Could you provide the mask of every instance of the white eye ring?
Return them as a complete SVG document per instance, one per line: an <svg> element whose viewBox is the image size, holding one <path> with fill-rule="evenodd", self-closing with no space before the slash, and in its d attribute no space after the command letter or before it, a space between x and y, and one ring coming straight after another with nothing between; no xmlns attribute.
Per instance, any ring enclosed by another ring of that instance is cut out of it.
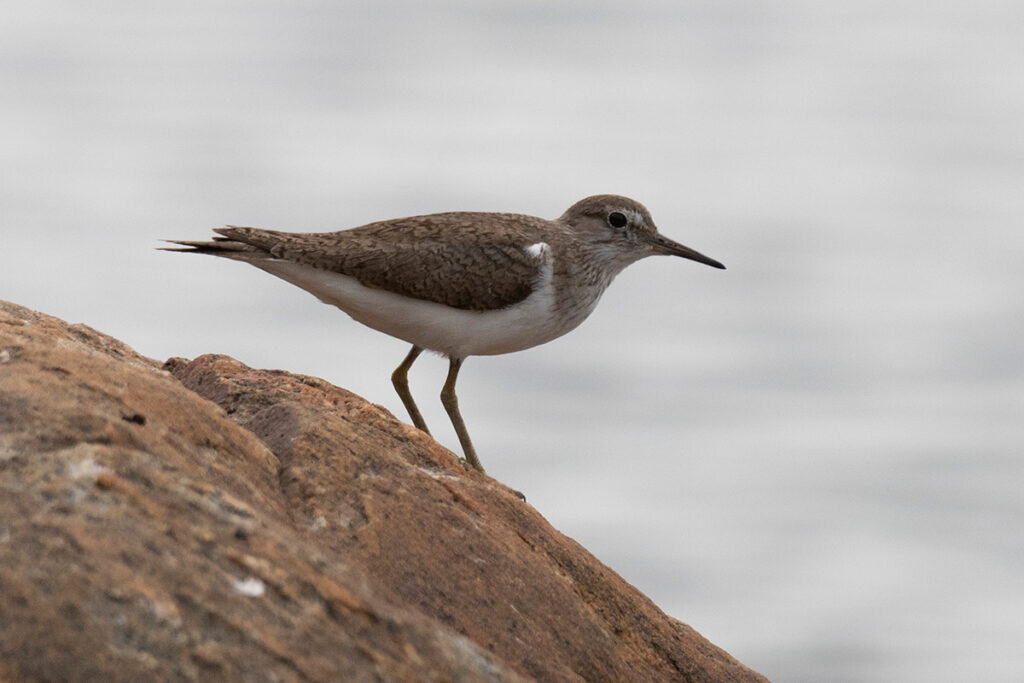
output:
<svg viewBox="0 0 1024 683"><path fill-rule="evenodd" d="M609 225L614 228L619 229L624 228L628 223L628 219L626 215L618 211L609 212L607 219Z"/></svg>

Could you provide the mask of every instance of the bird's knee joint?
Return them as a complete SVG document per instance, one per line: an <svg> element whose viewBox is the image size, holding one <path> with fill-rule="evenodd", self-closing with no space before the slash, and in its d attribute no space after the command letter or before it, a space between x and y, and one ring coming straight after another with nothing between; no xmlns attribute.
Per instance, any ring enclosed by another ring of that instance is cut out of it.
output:
<svg viewBox="0 0 1024 683"><path fill-rule="evenodd" d="M440 395L442 404L448 411L457 410L458 406L458 401L457 397L453 391L443 390Z"/></svg>

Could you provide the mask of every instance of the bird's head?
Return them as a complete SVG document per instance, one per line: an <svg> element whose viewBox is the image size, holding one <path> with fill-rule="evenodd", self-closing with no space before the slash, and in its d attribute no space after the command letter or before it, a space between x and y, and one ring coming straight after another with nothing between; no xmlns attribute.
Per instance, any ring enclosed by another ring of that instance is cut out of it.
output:
<svg viewBox="0 0 1024 683"><path fill-rule="evenodd" d="M637 201L617 195L595 195L584 199L571 206L558 220L565 225L581 240L597 247L608 256L623 262L623 266L645 257L653 255L675 255L721 269L726 268L723 264L660 234L647 209Z"/></svg>

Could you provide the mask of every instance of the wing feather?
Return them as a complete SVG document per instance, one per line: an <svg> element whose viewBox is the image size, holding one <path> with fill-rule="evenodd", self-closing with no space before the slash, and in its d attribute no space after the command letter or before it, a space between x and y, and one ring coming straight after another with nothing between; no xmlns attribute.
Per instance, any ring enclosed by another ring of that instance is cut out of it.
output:
<svg viewBox="0 0 1024 683"><path fill-rule="evenodd" d="M458 212L398 219L331 233L289 233L255 228L231 226L215 230L222 236L272 258L283 259L350 276L365 285L461 309L483 311L504 308L528 298L538 280L544 260L528 247L543 240L544 220L537 218L508 214Z"/></svg>

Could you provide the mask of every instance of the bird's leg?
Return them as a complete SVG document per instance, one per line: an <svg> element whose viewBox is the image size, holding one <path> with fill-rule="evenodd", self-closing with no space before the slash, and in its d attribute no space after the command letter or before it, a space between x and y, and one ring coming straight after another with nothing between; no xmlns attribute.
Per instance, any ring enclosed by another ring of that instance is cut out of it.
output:
<svg viewBox="0 0 1024 683"><path fill-rule="evenodd" d="M392 374L392 381L395 388L416 427L425 433L430 434L426 424L409 390L407 374L410 368L423 349L414 344L403 361Z"/></svg>
<svg viewBox="0 0 1024 683"><path fill-rule="evenodd" d="M459 358L450 358L450 369L441 393L441 401L452 422L461 444L466 459L469 464L480 472L485 472L478 458L459 410L455 387L457 376L463 360Z"/></svg>

